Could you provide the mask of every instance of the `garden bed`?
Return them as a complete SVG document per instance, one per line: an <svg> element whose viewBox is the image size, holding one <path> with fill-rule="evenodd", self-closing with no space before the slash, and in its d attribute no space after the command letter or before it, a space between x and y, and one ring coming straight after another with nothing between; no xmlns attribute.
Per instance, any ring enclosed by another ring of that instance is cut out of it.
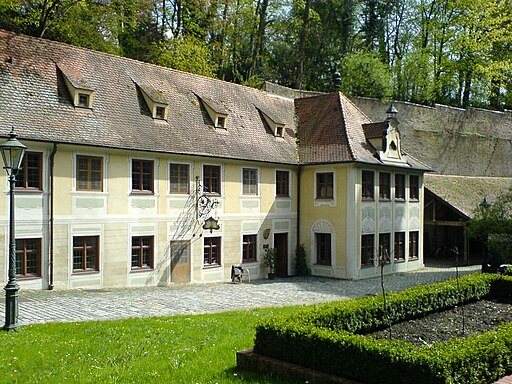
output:
<svg viewBox="0 0 512 384"><path fill-rule="evenodd" d="M313 369L366 383L393 384L413 382L419 384L490 383L512 372L512 324L507 316L504 323L489 331L484 319L479 314L483 307L495 305L492 300L508 298L512 292L512 278L477 274L436 284L415 287L402 292L386 295L387 312L384 308L384 301L382 296L346 301L320 306L289 317L277 317L261 323L257 328L254 349L257 353ZM420 344L394 339L377 339L367 334L383 330L387 324L395 324L391 334L410 333L416 322L427 322L437 318L438 324L431 325L422 332ZM448 337L462 333L462 302L464 306L465 319L476 318L481 327L471 337ZM428 328L446 328L447 324L453 326L443 342L427 338ZM446 310L455 308L452 318L448 317ZM403 328L399 331L398 322ZM502 321L498 317L495 322ZM498 313L497 309L490 312Z"/></svg>
<svg viewBox="0 0 512 384"><path fill-rule="evenodd" d="M391 338L408 342L420 347L431 345L436 342L443 342L454 337L467 337L477 333L486 332L505 322L512 322L512 301L508 300L481 300L444 311L431 314L421 318L409 320L394 324L390 327L370 334L369 335L379 339L388 339L391 333Z"/></svg>

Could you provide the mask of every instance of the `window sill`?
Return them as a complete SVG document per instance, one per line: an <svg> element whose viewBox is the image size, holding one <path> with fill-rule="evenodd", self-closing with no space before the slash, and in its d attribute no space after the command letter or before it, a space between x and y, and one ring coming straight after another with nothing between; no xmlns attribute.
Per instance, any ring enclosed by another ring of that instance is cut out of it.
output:
<svg viewBox="0 0 512 384"><path fill-rule="evenodd" d="M332 265L333 264L323 263L315 263L314 266L321 267L331 267Z"/></svg>
<svg viewBox="0 0 512 384"><path fill-rule="evenodd" d="M391 199L389 198L379 198L379 202L391 202Z"/></svg>
<svg viewBox="0 0 512 384"><path fill-rule="evenodd" d="M72 273L72 275L86 275L99 274L100 271L98 270L73 270Z"/></svg>
<svg viewBox="0 0 512 384"><path fill-rule="evenodd" d="M394 263L396 264L400 263L404 263L405 261L405 259L401 259L403 258L399 259L394 259Z"/></svg>
<svg viewBox="0 0 512 384"><path fill-rule="evenodd" d="M42 279L42 277L38 275L16 275L16 279L22 281L34 280L38 280Z"/></svg>
<svg viewBox="0 0 512 384"><path fill-rule="evenodd" d="M395 203L404 203L407 201L403 198L395 198Z"/></svg>
<svg viewBox="0 0 512 384"><path fill-rule="evenodd" d="M132 268L130 271L130 273L136 273L134 274L148 272L153 272L154 270L154 268L150 267L142 267L138 268Z"/></svg>
<svg viewBox="0 0 512 384"><path fill-rule="evenodd" d="M203 269L205 270L216 269L223 267L219 264L212 264L210 265L203 265Z"/></svg>
<svg viewBox="0 0 512 384"><path fill-rule="evenodd" d="M253 263L253 264L258 262L257 259L245 259L247 260L242 260L242 263L245 264L249 264Z"/></svg>
<svg viewBox="0 0 512 384"><path fill-rule="evenodd" d="M361 265L361 269L367 269L375 267L374 265L368 265L364 264L366 265Z"/></svg>
<svg viewBox="0 0 512 384"><path fill-rule="evenodd" d="M153 196L156 194L152 191L131 191L130 196Z"/></svg>
<svg viewBox="0 0 512 384"><path fill-rule="evenodd" d="M42 189L32 188L24 188L16 187L15 189L15 193L30 194L39 194L43 193L43 191Z"/></svg>
<svg viewBox="0 0 512 384"><path fill-rule="evenodd" d="M372 197L362 197L361 201L362 200L364 202L373 202L376 200Z"/></svg>
<svg viewBox="0 0 512 384"><path fill-rule="evenodd" d="M410 202L419 202L419 198L410 198Z"/></svg>
<svg viewBox="0 0 512 384"><path fill-rule="evenodd" d="M409 257L408 260L410 262L414 261L418 261L419 259L419 257Z"/></svg>

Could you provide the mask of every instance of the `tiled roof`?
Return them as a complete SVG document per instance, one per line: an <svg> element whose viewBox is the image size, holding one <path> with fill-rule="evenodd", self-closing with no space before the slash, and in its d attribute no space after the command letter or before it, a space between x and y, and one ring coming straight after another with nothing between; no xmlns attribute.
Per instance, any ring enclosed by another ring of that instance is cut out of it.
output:
<svg viewBox="0 0 512 384"><path fill-rule="evenodd" d="M512 178L482 177L456 176L433 174L426 174L424 180L425 188L429 190L463 214L469 218L473 216L473 212L483 200L485 197L489 203L495 202L496 197L512 188Z"/></svg>
<svg viewBox="0 0 512 384"><path fill-rule="evenodd" d="M386 122L379 122L375 123L363 124L363 128L366 139L371 139L382 138L383 136L383 131L388 127L388 123Z"/></svg>
<svg viewBox="0 0 512 384"><path fill-rule="evenodd" d="M295 107L297 119L299 146L299 157L301 162L307 164L337 162L348 162L353 161L377 165L383 164L379 159L367 141L363 127L373 125L369 119L345 96L340 93L331 93L305 98L295 99ZM407 157L407 162L402 165L394 165L400 167L406 167L423 170L429 169L411 157ZM375 126L382 126L382 123L375 123ZM380 134L382 138L382 129Z"/></svg>
<svg viewBox="0 0 512 384"><path fill-rule="evenodd" d="M6 135L14 124L20 139L77 144L115 148L289 164L355 161L378 165L382 164L367 141L362 126L372 123L348 98L339 93L327 94L305 93L308 97L295 100L251 88L112 55L0 30L0 133ZM94 103L91 109L72 106L64 76L76 87L94 90ZM149 97L155 102L169 105L165 120L153 118L144 97ZM224 129L215 129L205 105L220 114L229 115ZM268 125L267 118L285 127L283 137L277 137ZM427 169L412 158L402 166L420 169ZM300 139L297 144L296 131Z"/></svg>
<svg viewBox="0 0 512 384"><path fill-rule="evenodd" d="M20 138L44 141L79 144L152 151L292 164L298 164L298 156L296 147L293 100L280 97L246 87L115 56L41 39L0 31L0 132L6 135L13 124ZM83 78L95 91L93 109L76 108L72 106L64 80L57 69L57 63L65 63L66 68L78 69L74 78ZM167 121L153 119L134 81L143 87L161 92L157 99L166 101L169 105L169 112ZM201 106L195 94L221 102L229 113L226 129L214 129L206 112ZM283 138L278 138L268 131L255 105L268 105L277 112L287 127ZM12 65L7 59L12 56Z"/></svg>

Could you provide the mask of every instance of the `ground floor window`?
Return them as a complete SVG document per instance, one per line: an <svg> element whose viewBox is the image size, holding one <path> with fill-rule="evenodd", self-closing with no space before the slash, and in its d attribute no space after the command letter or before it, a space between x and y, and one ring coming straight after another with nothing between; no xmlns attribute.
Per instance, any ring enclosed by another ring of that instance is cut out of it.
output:
<svg viewBox="0 0 512 384"><path fill-rule="evenodd" d="M221 237L209 237L204 239L204 267L215 266L221 266Z"/></svg>
<svg viewBox="0 0 512 384"><path fill-rule="evenodd" d="M413 231L409 233L409 260L413 260L418 259L419 255L419 245L418 247L419 241L419 232L417 231Z"/></svg>
<svg viewBox="0 0 512 384"><path fill-rule="evenodd" d="M401 262L405 261L405 232L396 232L395 234L394 251L394 261L397 262Z"/></svg>
<svg viewBox="0 0 512 384"><path fill-rule="evenodd" d="M243 242L242 247L243 245L242 254L242 261L245 262L256 262L257 260L257 235L243 235Z"/></svg>
<svg viewBox="0 0 512 384"><path fill-rule="evenodd" d="M75 236L73 239L73 272L99 271L99 236Z"/></svg>
<svg viewBox="0 0 512 384"><path fill-rule="evenodd" d="M37 277L41 276L41 239L16 239L16 276L20 278L27 277Z"/></svg>
<svg viewBox="0 0 512 384"><path fill-rule="evenodd" d="M153 243L153 236L133 236L132 239L131 264L131 270L148 269L153 269L154 250Z"/></svg>
<svg viewBox="0 0 512 384"><path fill-rule="evenodd" d="M379 234L379 257L381 257L383 261L382 262L383 264L387 264L391 262L390 256L391 252L390 247L390 233L381 233L383 234Z"/></svg>
<svg viewBox="0 0 512 384"><path fill-rule="evenodd" d="M368 235L362 235L361 242L361 268L370 267L374 265L374 234Z"/></svg>
<svg viewBox="0 0 512 384"><path fill-rule="evenodd" d="M317 264L331 266L331 234L327 233L315 233L316 239L317 261Z"/></svg>

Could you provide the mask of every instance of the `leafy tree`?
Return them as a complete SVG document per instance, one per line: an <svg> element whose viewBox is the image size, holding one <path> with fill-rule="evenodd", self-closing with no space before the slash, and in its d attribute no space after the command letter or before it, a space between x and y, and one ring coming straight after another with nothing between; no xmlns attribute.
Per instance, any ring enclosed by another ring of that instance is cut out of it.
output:
<svg viewBox="0 0 512 384"><path fill-rule="evenodd" d="M152 61L156 64L188 72L206 76L213 77L216 69L210 58L210 53L206 45L192 36L185 36L180 38L176 38L161 44L158 50L158 56Z"/></svg>
<svg viewBox="0 0 512 384"><path fill-rule="evenodd" d="M378 98L389 98L392 93L391 75L388 67L377 58L374 54L362 52L363 53L355 53L346 57L343 61L341 67L341 90L348 95L373 97Z"/></svg>
<svg viewBox="0 0 512 384"><path fill-rule="evenodd" d="M512 261L512 187L508 192L499 196L493 204L487 207L480 205L475 211L475 215L469 222L466 228L468 235L475 238L488 238L488 248L491 253Z"/></svg>

